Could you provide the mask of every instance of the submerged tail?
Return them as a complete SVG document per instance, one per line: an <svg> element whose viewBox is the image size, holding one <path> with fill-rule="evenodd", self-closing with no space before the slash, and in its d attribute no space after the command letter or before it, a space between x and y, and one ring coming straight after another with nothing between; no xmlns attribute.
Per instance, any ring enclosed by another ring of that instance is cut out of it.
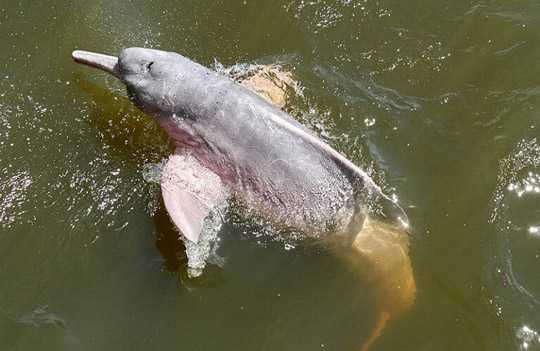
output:
<svg viewBox="0 0 540 351"><path fill-rule="evenodd" d="M376 324L372 332L368 338L364 343L361 348L360 351L368 351L368 350L376 339L378 339L387 323L390 319L391 318L391 314L387 312L383 311L379 314Z"/></svg>
<svg viewBox="0 0 540 351"><path fill-rule="evenodd" d="M416 286L409 254L409 238L408 233L398 226L373 219L367 216L361 231L357 235L353 243L354 252L367 261L370 267L368 279L372 281L376 292L376 308L378 314L376 324L371 334L362 346L361 351L367 351L380 336L388 321L397 318L414 304L416 293Z"/></svg>

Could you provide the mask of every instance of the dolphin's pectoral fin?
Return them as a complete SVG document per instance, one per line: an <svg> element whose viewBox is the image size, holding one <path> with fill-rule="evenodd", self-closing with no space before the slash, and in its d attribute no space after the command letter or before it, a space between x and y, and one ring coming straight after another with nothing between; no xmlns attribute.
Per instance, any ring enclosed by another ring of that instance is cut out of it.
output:
<svg viewBox="0 0 540 351"><path fill-rule="evenodd" d="M194 157L178 149L175 154L170 156L162 171L161 178L162 194L165 206L173 222L183 235L188 261L188 274L191 278L201 275L207 261L222 259L216 254L218 240L217 236L223 222L222 212L226 206L228 194L220 178L214 173L205 167Z"/></svg>
<svg viewBox="0 0 540 351"><path fill-rule="evenodd" d="M227 192L218 176L203 165L191 155L177 150L175 154L171 155L163 169L161 179L162 194L165 206L173 222L186 238L193 243L198 243L206 219L212 211L219 211L219 206L226 202Z"/></svg>

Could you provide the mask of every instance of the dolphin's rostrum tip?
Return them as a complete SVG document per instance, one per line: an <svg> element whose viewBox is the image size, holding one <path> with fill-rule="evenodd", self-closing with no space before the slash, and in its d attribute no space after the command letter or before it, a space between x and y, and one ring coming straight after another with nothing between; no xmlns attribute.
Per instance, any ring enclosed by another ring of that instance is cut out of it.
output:
<svg viewBox="0 0 540 351"><path fill-rule="evenodd" d="M74 50L71 55L73 59L73 60L77 61L83 58L84 51L80 50Z"/></svg>
<svg viewBox="0 0 540 351"><path fill-rule="evenodd" d="M118 61L118 57L102 54L80 50L74 50L72 53L72 57L75 62L87 65L92 67L97 68L112 74L116 76L115 67Z"/></svg>

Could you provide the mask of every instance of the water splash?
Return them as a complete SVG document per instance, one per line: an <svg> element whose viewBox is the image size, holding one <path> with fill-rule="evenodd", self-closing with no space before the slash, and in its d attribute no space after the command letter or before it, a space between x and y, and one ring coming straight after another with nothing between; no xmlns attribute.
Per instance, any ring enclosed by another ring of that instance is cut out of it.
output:
<svg viewBox="0 0 540 351"><path fill-rule="evenodd" d="M365 118L364 121L364 125L365 123L366 127L371 127L375 125L376 121L376 119L374 118Z"/></svg>
<svg viewBox="0 0 540 351"><path fill-rule="evenodd" d="M164 160L158 163L146 163L143 165L142 174L143 178L146 182L156 184L160 184L161 180L161 174L164 166L167 160L165 158Z"/></svg>
<svg viewBox="0 0 540 351"><path fill-rule="evenodd" d="M532 172L528 172L528 174L524 179L519 179L515 182L508 184L507 190L514 193L519 197L523 196L525 194L536 194L540 193L540 175Z"/></svg>
<svg viewBox="0 0 540 351"><path fill-rule="evenodd" d="M188 261L188 265L187 269L188 277L193 278L199 277L202 273L208 262L215 263L219 265L223 264L223 259L217 253L219 246L220 239L218 235L221 229L223 222L223 213L226 207L222 206L215 209L206 218L197 243L191 241L183 236L181 236L185 244L186 250L185 250Z"/></svg>
<svg viewBox="0 0 540 351"><path fill-rule="evenodd" d="M220 74L228 77L236 81L242 80L249 76L253 75L261 70L264 66L259 64L247 63L238 63L234 65L228 66L224 65L216 59L214 59L213 69Z"/></svg>
<svg viewBox="0 0 540 351"><path fill-rule="evenodd" d="M521 326L516 332L516 339L518 340L521 350L525 351L532 347L540 346L540 334L526 325Z"/></svg>
<svg viewBox="0 0 540 351"><path fill-rule="evenodd" d="M293 95L298 98L303 96L303 88L301 84L293 78L288 62L284 62L277 57L274 63L268 64L244 63L239 63L229 66L225 66L215 59L213 67L219 74L226 76L237 82L242 84L249 89L253 90L283 108L287 107L286 102ZM283 95L282 99L275 98L273 95ZM260 80L250 81L260 75Z"/></svg>

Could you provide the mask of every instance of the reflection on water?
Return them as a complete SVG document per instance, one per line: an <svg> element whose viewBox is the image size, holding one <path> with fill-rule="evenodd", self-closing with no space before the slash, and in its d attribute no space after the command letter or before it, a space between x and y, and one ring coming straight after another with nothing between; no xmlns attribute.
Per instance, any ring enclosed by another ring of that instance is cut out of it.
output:
<svg viewBox="0 0 540 351"><path fill-rule="evenodd" d="M24 204L26 197L27 190L31 186L32 182L29 172L21 171L4 180L0 179L0 226L6 230L19 219L24 216ZM6 174L7 169L5 169Z"/></svg>
<svg viewBox="0 0 540 351"><path fill-rule="evenodd" d="M534 330L530 329L528 326L524 325L516 331L516 338L519 340L521 349L523 350L527 350L530 348L540 345L540 334Z"/></svg>
<svg viewBox="0 0 540 351"><path fill-rule="evenodd" d="M491 222L495 224L498 230L497 240L498 272L504 274L506 291L500 292L504 299L500 302L506 309L509 304L516 304L512 309L523 310L532 309L536 311L540 310L540 286L535 278L528 273L529 264L535 264L540 256L538 249L539 245L537 232L539 220L538 213L540 209L538 205L539 188L540 150L537 140L535 138L528 140L521 140L511 154L500 162L497 188L494 198L494 206L491 217ZM530 324L516 328L516 337L519 341L521 349L525 350L539 346L538 334ZM536 324L536 321L526 319L522 322ZM521 308L517 309L519 300Z"/></svg>
<svg viewBox="0 0 540 351"><path fill-rule="evenodd" d="M42 306L44 307L39 307L34 310L30 313L26 315L19 317L17 320L18 323L25 324L32 326L37 327L44 324L53 324L65 329L66 329L66 322L54 314L47 312L47 306Z"/></svg>

